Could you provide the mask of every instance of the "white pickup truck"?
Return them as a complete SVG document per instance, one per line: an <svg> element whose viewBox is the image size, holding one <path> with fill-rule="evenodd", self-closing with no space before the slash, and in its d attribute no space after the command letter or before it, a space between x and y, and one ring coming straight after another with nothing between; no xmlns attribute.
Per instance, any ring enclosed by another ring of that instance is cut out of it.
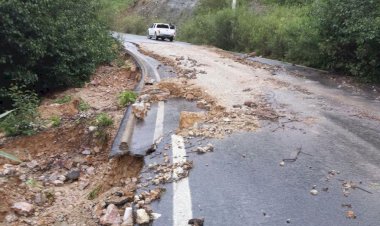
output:
<svg viewBox="0 0 380 226"><path fill-rule="evenodd" d="M176 35L176 28L174 25L162 23L154 23L153 26L152 24L148 30L148 32L147 36L150 40L152 38L157 40L160 39L165 40L166 38L170 40L171 41L173 41Z"/></svg>

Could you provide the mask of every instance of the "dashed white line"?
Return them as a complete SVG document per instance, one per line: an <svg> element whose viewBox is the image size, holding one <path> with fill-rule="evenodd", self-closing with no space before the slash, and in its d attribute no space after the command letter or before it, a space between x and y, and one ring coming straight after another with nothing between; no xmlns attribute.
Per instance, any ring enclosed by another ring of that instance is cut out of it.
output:
<svg viewBox="0 0 380 226"><path fill-rule="evenodd" d="M186 177L179 181L173 183L173 226L184 226L188 225L188 220L192 218L192 207L191 196L188 177ZM172 157L173 163L177 163L186 161L186 151L184 147L185 146L183 137L175 135L172 135L172 145L173 153Z"/></svg>

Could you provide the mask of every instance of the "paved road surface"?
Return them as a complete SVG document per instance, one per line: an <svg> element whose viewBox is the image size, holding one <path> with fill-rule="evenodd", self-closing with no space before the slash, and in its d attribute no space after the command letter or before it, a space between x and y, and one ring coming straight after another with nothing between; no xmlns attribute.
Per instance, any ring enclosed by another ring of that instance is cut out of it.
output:
<svg viewBox="0 0 380 226"><path fill-rule="evenodd" d="M271 226L286 225L309 226L330 226L355 225L376 226L380 225L380 126L379 117L380 109L379 96L377 92L370 93L354 89L342 89L342 84L331 82L326 86L316 79L308 79L307 73L314 75L318 72L305 70L306 77L289 75L285 69L273 76L273 80L297 85L297 89L269 85L259 88L272 108L286 116L278 122L260 121L260 129L254 132L243 132L235 133L223 139L201 140L192 139L182 148L178 137L172 136L172 132L178 127L179 112L185 110L198 111L193 103L182 100L171 100L161 104L153 105L148 117L144 123L136 128L133 140L135 145L144 140L153 140L154 132L159 127L164 138L156 153L163 152L164 144L173 144L172 157L175 162L187 157L195 163L188 179L178 183L166 185L167 191L160 201L153 204L154 211L163 215L152 225L159 226L185 226L189 217L205 217L205 226L245 226L262 225ZM164 46L175 54L190 54L194 46L185 43L177 42L172 43L148 40L144 37L132 35L120 35L128 48L135 48L129 43L137 43L152 49ZM182 154L190 145L206 144L210 142L215 145L215 152L199 156L195 154ZM284 168L278 165L283 158L291 158L301 146L302 150L296 162L286 162ZM352 181L362 189L351 189L346 197L343 192L342 183ZM355 211L356 219L345 218L348 210ZM147 165L155 161L155 153L145 158ZM171 75L166 71L158 71L161 79ZM311 195L310 191L315 184L319 193L315 196ZM295 121L288 120L295 115L305 120ZM186 49L187 52L177 53L178 48ZM150 58L150 62L156 65L161 64ZM262 75L251 75L259 80ZM347 208L343 204L350 204L352 208ZM331 171L340 173L332 175Z"/></svg>

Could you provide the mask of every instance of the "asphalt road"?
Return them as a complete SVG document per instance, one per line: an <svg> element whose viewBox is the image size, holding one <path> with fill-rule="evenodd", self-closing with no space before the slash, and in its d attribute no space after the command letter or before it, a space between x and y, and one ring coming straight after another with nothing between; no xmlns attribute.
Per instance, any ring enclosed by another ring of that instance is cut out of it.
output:
<svg viewBox="0 0 380 226"><path fill-rule="evenodd" d="M379 93L369 93L365 91L355 92L341 88L341 84L331 82L327 85L322 82L305 76L301 78L290 75L285 72L275 75L284 81L301 84L313 93L306 96L298 91L265 87L267 100L274 109L286 115L295 114L311 121L291 121L283 119L278 122L260 121L261 128L254 132L246 133L235 133L223 139L207 140L189 140L184 149L194 145L211 143L216 147L214 152L201 155L191 153L185 157L194 162L194 166L187 181L188 185L186 189L178 188L184 185L166 184L167 191L160 201L153 203L153 211L163 215L152 224L158 226L186 226L181 217L205 217L205 226L221 226L258 225L275 226L282 225L315 226L319 225L330 226L355 225L376 226L380 225L380 121L377 117L380 112ZM163 152L164 145L173 143L171 135L178 125L180 110L197 110L193 103L182 100L169 100L161 110L164 116L161 120L164 138L155 153L145 158L146 165L156 161L155 156ZM136 127L133 139L134 145L153 138L153 132L158 123L156 117L160 107L154 104L146 121ZM126 43L156 43L141 36L130 35L121 35L122 40ZM285 166L279 166L280 160L294 157L297 148L303 148L295 162L285 162ZM357 185L357 189L348 189L345 196L343 184L351 181ZM187 43L176 42L167 44L169 49L178 45L192 47ZM356 219L346 218L347 211L354 211ZM299 70L305 74L312 73L314 78L317 72L306 69ZM314 187L319 191L318 195L312 196L309 191ZM160 77L170 76L168 71L158 71ZM149 58L150 63L156 65L161 63ZM175 159L176 153L170 155Z"/></svg>

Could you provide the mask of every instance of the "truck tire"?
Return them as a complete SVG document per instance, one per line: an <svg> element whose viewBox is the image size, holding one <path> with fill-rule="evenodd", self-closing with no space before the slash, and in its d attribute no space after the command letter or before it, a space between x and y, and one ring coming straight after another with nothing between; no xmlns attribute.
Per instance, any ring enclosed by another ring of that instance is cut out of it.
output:
<svg viewBox="0 0 380 226"><path fill-rule="evenodd" d="M171 41L169 42L173 42L174 38L172 37L168 39Z"/></svg>
<svg viewBox="0 0 380 226"><path fill-rule="evenodd" d="M155 32L154 39L156 40L160 39L159 38Z"/></svg>

